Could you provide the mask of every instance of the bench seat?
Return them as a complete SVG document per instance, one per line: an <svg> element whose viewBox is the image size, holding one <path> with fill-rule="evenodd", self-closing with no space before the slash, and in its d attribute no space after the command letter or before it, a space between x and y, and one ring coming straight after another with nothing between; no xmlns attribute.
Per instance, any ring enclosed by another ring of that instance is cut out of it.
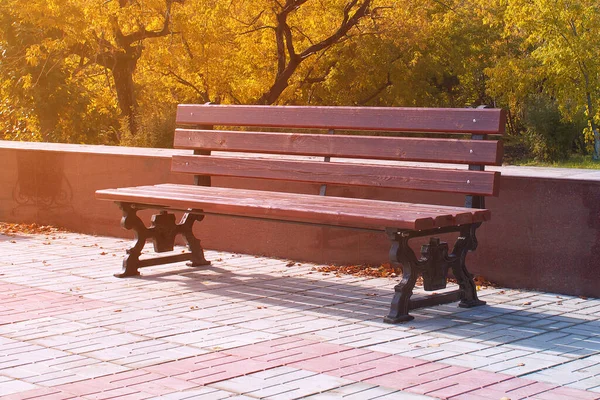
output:
<svg viewBox="0 0 600 400"><path fill-rule="evenodd" d="M96 193L98 199L137 204L140 208L146 205L150 208L162 207L166 209L182 211L195 210L199 214L215 214L289 221L325 225L352 227L379 230L394 228L405 230L424 230L482 222L490 219L491 214L489 210L447 206L409 203L378 200L252 190L245 189L169 184L100 190Z"/></svg>

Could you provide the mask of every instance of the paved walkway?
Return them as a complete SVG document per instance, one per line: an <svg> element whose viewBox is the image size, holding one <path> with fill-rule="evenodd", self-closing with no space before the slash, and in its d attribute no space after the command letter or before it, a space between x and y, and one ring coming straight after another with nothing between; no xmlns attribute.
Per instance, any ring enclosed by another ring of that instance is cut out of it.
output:
<svg viewBox="0 0 600 400"><path fill-rule="evenodd" d="M428 399L600 399L600 300L505 289L485 289L479 294L489 305L472 309L458 309L455 304L414 311L415 321L397 326L381 323L391 298L393 280L324 274L313 270L314 265L219 252L206 252L213 265L205 269L192 269L179 264L143 269L141 278L115 279L127 241L68 233L0 236L0 394L3 399L142 399L153 398L176 399Z"/></svg>

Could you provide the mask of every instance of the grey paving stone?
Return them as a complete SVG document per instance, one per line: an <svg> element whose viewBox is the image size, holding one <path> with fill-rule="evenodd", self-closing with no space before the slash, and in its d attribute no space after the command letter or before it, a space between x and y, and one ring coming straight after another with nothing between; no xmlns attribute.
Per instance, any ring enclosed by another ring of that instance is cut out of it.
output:
<svg viewBox="0 0 600 400"><path fill-rule="evenodd" d="M307 340L417 358L421 360L487 371L501 371L508 374L600 393L600 299L589 299L523 290L487 289L478 293L489 305L471 309L458 309L456 303L411 311L416 318L407 324L391 325L382 323L381 318L388 310L394 279L326 275L311 271L312 264L294 262L293 266L285 267L289 261L211 251L206 255L214 260L212 268L196 270L175 264L144 269L140 279L117 280L112 276L129 241L69 234L51 246L43 246L44 238L35 236L6 252L11 264L3 270L0 283L17 283L15 297L43 291L51 295L79 296L86 301L106 302L105 306L62 311L59 304L47 306L46 312L56 309L59 314L44 314L15 323L0 325L0 392L5 387L26 391L37 387L34 382L55 385L81 379L98 378L152 365L167 365L172 361L292 336ZM286 367L277 367L260 372L218 382L209 387L161 395L168 399L198 398L203 399L294 398L421 399L426 397ZM416 298L424 293L419 287L415 292Z"/></svg>

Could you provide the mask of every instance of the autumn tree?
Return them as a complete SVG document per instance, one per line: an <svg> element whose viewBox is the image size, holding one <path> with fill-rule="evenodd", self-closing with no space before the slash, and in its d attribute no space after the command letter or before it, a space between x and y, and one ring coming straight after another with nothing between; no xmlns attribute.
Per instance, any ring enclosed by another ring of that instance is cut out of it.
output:
<svg viewBox="0 0 600 400"><path fill-rule="evenodd" d="M531 81L530 71L535 71L541 90L556 99L560 110L566 119L573 119L584 110L588 121L590 137L594 143L594 160L600 160L600 134L598 128L600 117L600 60L597 53L600 48L600 27L597 23L597 19L600 14L600 4L595 0L509 0L506 15L506 28L509 37L517 37L522 45L518 60L512 61L512 66L517 68L512 75L513 85L519 85L520 75Z"/></svg>
<svg viewBox="0 0 600 400"><path fill-rule="evenodd" d="M121 117L127 121L129 131L134 135L137 131L136 118L138 104L134 79L134 75L146 41L172 34L172 12L175 3L183 3L183 0L154 0L141 2L130 0L88 0L84 1L62 0L51 2L36 0L24 4L15 0L5 0L0 8L0 12L11 22L5 30L4 34L10 36L11 32L28 30L37 31L37 42L22 43L22 48L16 50L15 55L21 54L27 64L41 67L38 76L48 75L56 65L69 66L70 70L64 72L71 75L93 76L103 71L107 72L111 78L107 83L114 88ZM37 79L34 84L40 83Z"/></svg>

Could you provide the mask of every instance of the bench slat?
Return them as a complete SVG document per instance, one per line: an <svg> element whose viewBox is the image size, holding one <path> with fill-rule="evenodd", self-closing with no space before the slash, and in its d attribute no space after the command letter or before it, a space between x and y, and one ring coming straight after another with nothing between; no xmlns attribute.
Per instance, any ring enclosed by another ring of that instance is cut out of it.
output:
<svg viewBox="0 0 600 400"><path fill-rule="evenodd" d="M503 153L502 142L493 140L486 141L470 140L394 137L282 133L177 129L175 133L174 147L182 149L200 149L214 151L224 151L275 154L300 155L406 161L414 161L487 165L500 165Z"/></svg>
<svg viewBox="0 0 600 400"><path fill-rule="evenodd" d="M435 226L461 225L476 222L482 222L488 220L491 214L489 210L437 205L425 204L419 204L400 202L392 202L397 205L393 208L399 210L414 211L417 207L419 212L427 211L438 216L432 218L436 221ZM335 202L328 200L320 206L330 208L335 210L339 210L340 206L350 208L355 204L355 199L349 198L330 196L336 198ZM194 194L194 187L189 188L190 185L166 184L151 186L152 190L157 187L166 188L171 193ZM361 202L361 209L371 208L371 212L381 212L381 205L377 202L364 202L360 198ZM239 189L242 194L249 196L258 193L262 194L262 191ZM312 194L304 194L309 200L314 201ZM287 201L290 196L288 193L281 194Z"/></svg>
<svg viewBox="0 0 600 400"><path fill-rule="evenodd" d="M500 109L470 109L382 107L344 107L278 106L212 105L183 104L178 106L176 122L181 125L204 125L282 127L388 131L469 134L503 134L505 130L505 112Z"/></svg>
<svg viewBox="0 0 600 400"><path fill-rule="evenodd" d="M98 199L168 207L176 210L201 209L207 213L245 216L340 226L359 227L382 229L389 227L418 230L455 225L454 214L458 215L472 213L472 222L489 219L489 210L475 210L459 207L440 206L436 212L431 205L423 205L374 200L320 196L213 187L207 187L184 185L158 185L152 186L99 190L95 193Z"/></svg>
<svg viewBox="0 0 600 400"><path fill-rule="evenodd" d="M172 172L202 175L256 178L345 185L366 186L459 193L477 195L497 195L498 172L411 167L332 162L328 163L300 160L301 161L276 159L209 156L172 156Z"/></svg>

